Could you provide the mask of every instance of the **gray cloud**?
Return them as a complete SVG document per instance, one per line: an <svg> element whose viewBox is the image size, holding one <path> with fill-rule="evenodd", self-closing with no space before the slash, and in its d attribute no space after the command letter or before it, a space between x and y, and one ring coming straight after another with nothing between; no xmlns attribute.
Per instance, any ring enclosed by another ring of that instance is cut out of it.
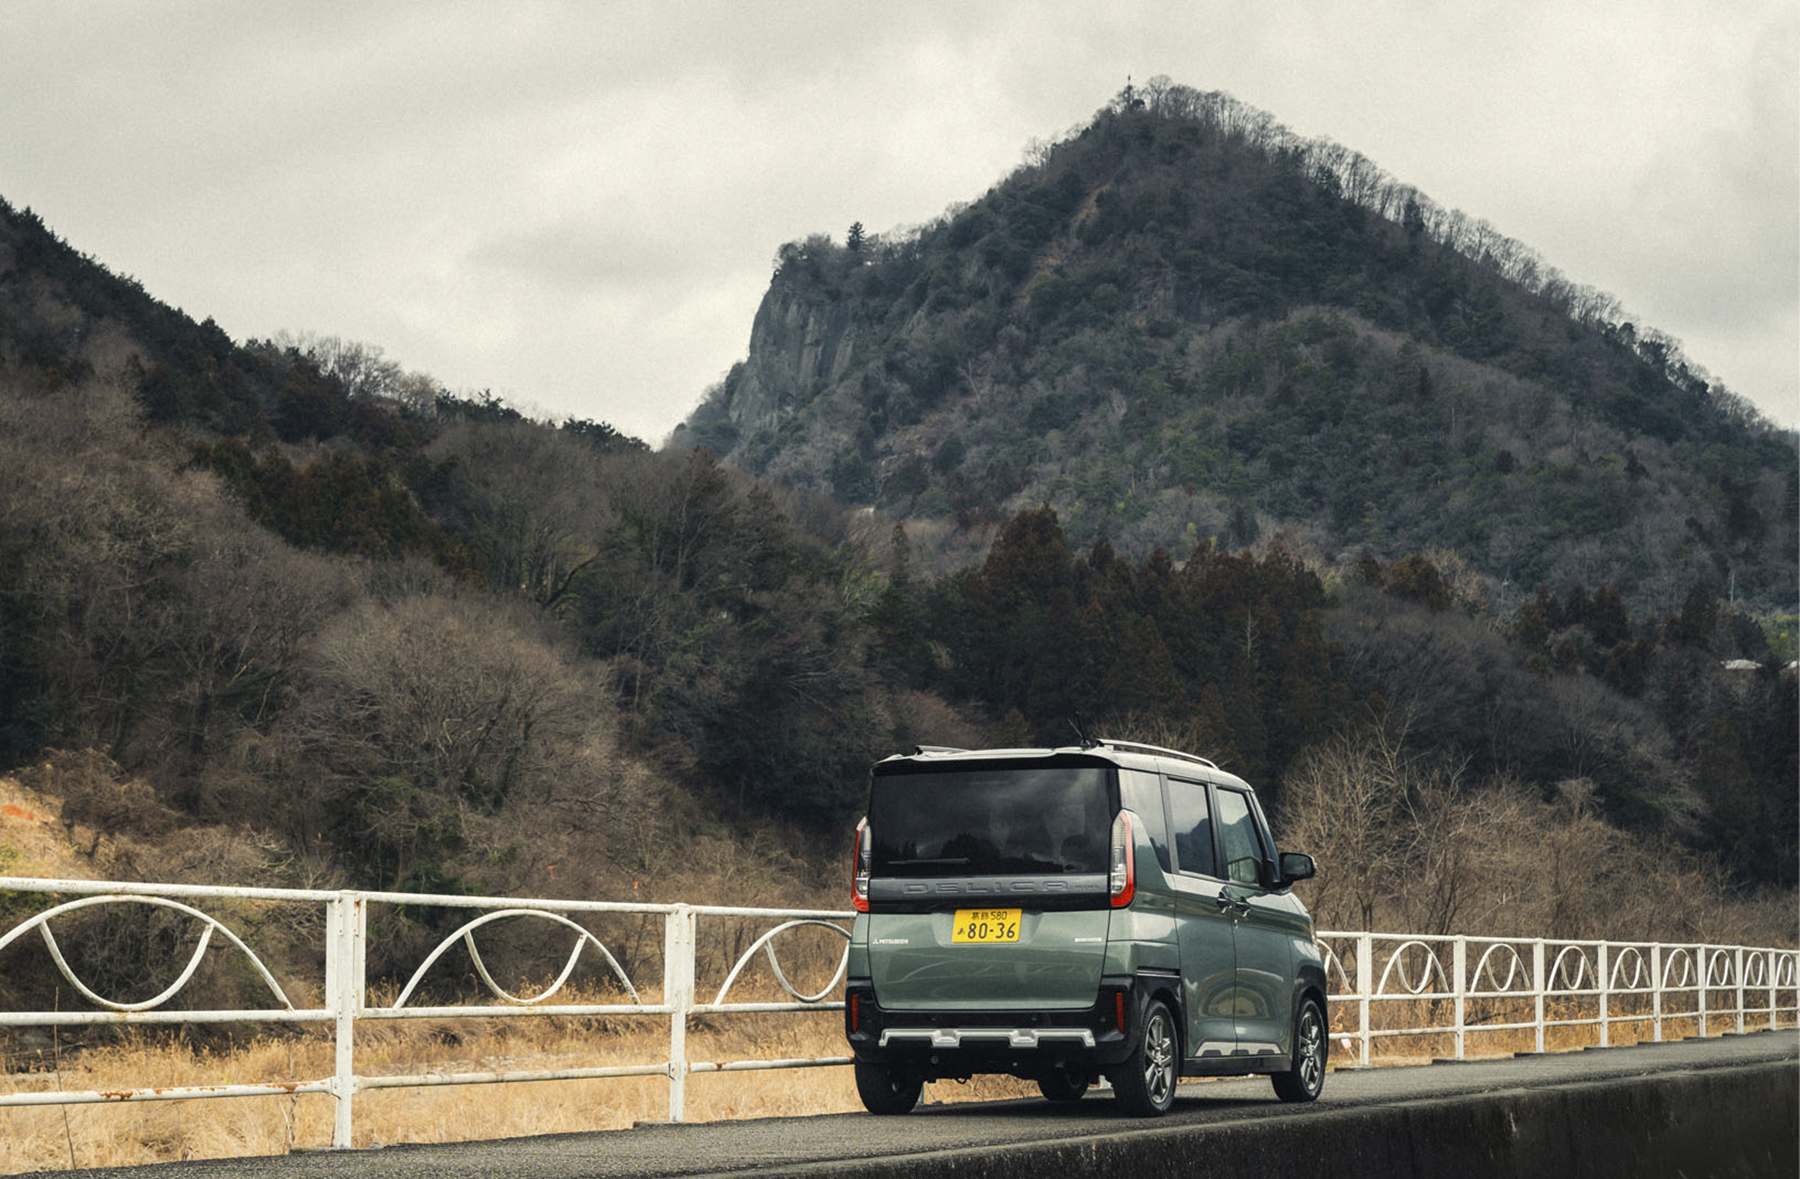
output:
<svg viewBox="0 0 1800 1179"><path fill-rule="evenodd" d="M455 387L491 389L552 414L600 418L655 440L668 431L741 353L777 246L806 234L919 223L979 194L1017 164L1029 138L1054 136L1089 117L1126 79L1160 74L1262 106L1302 135L1327 135L1366 154L1396 176L1524 241L1576 280L1613 292L1638 319L1682 339L1690 356L1786 425L1800 424L1796 163L1800 17L1786 0L1478 3L1447 8L1414 0L1312 0L1271 9L1212 2L848 5L837 3L312 3L274 7L204 0L142 4L28 0L10 5L0 59L0 194L34 208L67 239L197 316L212 315L238 337L302 328L367 340Z"/></svg>

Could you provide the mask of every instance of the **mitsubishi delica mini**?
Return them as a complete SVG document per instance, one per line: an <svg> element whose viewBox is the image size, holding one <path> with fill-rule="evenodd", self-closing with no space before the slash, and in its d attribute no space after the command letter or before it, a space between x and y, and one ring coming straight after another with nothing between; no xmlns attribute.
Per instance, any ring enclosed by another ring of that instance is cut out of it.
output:
<svg viewBox="0 0 1800 1179"><path fill-rule="evenodd" d="M854 849L854 923L847 970L845 1020L860 1097L874 1114L900 1114L916 1106L925 1082L1001 1073L1034 1080L1050 1101L1076 1101L1103 1076L1127 1112L1150 1117L1170 1108L1179 1076L1267 1074L1284 1101L1311 1101L1321 1093L1328 1055L1326 982L1310 915L1288 886L1315 873L1310 856L1277 851L1255 794L1244 781L1193 755L1121 741L1086 741L1070 748L970 751L926 747L876 763Z"/></svg>

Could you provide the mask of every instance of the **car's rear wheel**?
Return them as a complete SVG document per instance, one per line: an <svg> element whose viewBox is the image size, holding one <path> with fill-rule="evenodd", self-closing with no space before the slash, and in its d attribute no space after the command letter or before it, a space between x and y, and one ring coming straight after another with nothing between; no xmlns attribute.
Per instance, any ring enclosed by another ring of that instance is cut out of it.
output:
<svg viewBox="0 0 1800 1179"><path fill-rule="evenodd" d="M1291 1071L1273 1074L1271 1078L1276 1093L1281 1100L1288 1102L1308 1102L1316 1100L1322 1090L1328 1056L1328 1035L1323 1013L1316 1000L1309 998L1303 1000L1295 1019L1292 1066Z"/></svg>
<svg viewBox="0 0 1800 1179"><path fill-rule="evenodd" d="M1125 1111L1133 1116L1145 1117L1162 1115L1172 1106L1179 1073L1180 1054L1178 1033L1168 1007L1159 1000L1153 1000L1146 1006L1142 1033L1131 1054L1123 1064L1109 1074L1117 1099Z"/></svg>
<svg viewBox="0 0 1800 1179"><path fill-rule="evenodd" d="M857 1061L854 1065L854 1076L859 1095L868 1111L878 1115L897 1115L911 1112L919 1102L924 1082L916 1073L895 1066Z"/></svg>
<svg viewBox="0 0 1800 1179"><path fill-rule="evenodd" d="M1069 1103L1081 1100L1089 1088L1089 1079L1085 1073L1064 1068L1058 1068L1039 1077L1037 1082L1041 1093L1047 1100L1057 1103Z"/></svg>

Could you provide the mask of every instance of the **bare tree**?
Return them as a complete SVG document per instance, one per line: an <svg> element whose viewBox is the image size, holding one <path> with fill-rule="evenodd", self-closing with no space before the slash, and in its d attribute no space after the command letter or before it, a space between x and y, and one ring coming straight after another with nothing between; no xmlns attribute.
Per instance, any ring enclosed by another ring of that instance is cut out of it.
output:
<svg viewBox="0 0 1800 1179"><path fill-rule="evenodd" d="M454 457L457 508L467 516L457 521L477 541L490 583L514 590L541 606L556 608L563 604L575 583L600 555L602 537L616 525L619 516L602 477L602 458L578 440L533 422L451 425L429 451L440 462Z"/></svg>
<svg viewBox="0 0 1800 1179"><path fill-rule="evenodd" d="M479 597L410 596L388 604L366 601L332 622L320 635L308 688L287 726L307 762L318 768L312 813L300 816L302 824L330 831L383 886L396 886L423 867L437 868L463 847L465 815L493 811L517 796L546 796L554 782L582 771L578 754L592 711L586 701L592 687L524 618Z"/></svg>

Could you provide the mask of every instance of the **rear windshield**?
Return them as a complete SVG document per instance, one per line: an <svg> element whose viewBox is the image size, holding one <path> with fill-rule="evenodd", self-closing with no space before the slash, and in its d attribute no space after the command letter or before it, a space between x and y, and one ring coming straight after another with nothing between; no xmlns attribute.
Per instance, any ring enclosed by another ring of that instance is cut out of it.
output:
<svg viewBox="0 0 1800 1179"><path fill-rule="evenodd" d="M869 812L873 875L884 877L916 877L1006 874L1067 875L1107 872L1111 821L1108 768L1093 766L1052 768L1001 768L896 774L874 777Z"/></svg>

